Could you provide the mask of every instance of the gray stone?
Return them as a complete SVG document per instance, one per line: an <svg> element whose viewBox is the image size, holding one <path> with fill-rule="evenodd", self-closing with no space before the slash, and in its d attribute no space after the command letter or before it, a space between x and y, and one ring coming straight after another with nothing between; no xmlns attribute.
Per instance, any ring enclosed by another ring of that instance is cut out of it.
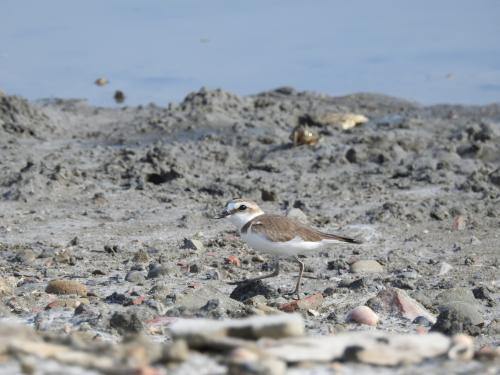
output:
<svg viewBox="0 0 500 375"><path fill-rule="evenodd" d="M376 312L381 312L398 315L411 321L420 316L424 317L434 324L436 318L418 302L412 298L403 290L396 288L387 288L381 291L374 297L367 301L366 305L370 307Z"/></svg>
<svg viewBox="0 0 500 375"><path fill-rule="evenodd" d="M154 265L150 265L149 271L147 277L148 279L155 278L162 276L165 276L169 274L169 270L168 267L162 264L152 264Z"/></svg>
<svg viewBox="0 0 500 375"><path fill-rule="evenodd" d="M439 307L451 303L461 302L471 304L475 304L477 301L471 289L467 288L454 288L445 290L438 295L435 300L435 305Z"/></svg>
<svg viewBox="0 0 500 375"><path fill-rule="evenodd" d="M183 242L183 244L182 248L187 249L195 250L198 251L202 251L204 250L204 246L201 240L195 239L189 239L185 238Z"/></svg>
<svg viewBox="0 0 500 375"><path fill-rule="evenodd" d="M481 333L481 329L479 326L483 324L483 318L474 306L463 302L454 302L442 307L442 310L437 319L436 323L432 326L431 331L441 332L448 335L453 335L459 333L466 333L474 336Z"/></svg>
<svg viewBox="0 0 500 375"><path fill-rule="evenodd" d="M143 284L145 281L145 277L143 273L144 272L133 270L128 272L125 278L126 281L137 284Z"/></svg>

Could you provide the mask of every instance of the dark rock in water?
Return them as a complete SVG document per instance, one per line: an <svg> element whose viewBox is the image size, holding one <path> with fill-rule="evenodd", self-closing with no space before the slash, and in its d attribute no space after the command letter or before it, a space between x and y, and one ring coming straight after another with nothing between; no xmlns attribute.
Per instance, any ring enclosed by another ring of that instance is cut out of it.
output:
<svg viewBox="0 0 500 375"><path fill-rule="evenodd" d="M465 309L453 308L448 308L440 313L435 324L432 326L431 331L436 331L441 332L447 335L454 335L460 333L466 333L475 336L479 335L481 332L481 328L478 326L473 324L471 320L470 314Z"/></svg>
<svg viewBox="0 0 500 375"><path fill-rule="evenodd" d="M261 280L252 282L239 284L230 294L230 298L234 299L238 301L242 302L251 298L258 295L262 295L267 298L274 298L279 296L277 290Z"/></svg>
<svg viewBox="0 0 500 375"><path fill-rule="evenodd" d="M296 91L293 87L287 86L282 86L284 87L279 87L274 90L274 92L279 94L286 95L292 95L296 93Z"/></svg>
<svg viewBox="0 0 500 375"><path fill-rule="evenodd" d="M135 313L123 312L115 312L112 316L110 320L110 327L115 329L121 334L134 333L138 333L143 330L143 325L141 321Z"/></svg>

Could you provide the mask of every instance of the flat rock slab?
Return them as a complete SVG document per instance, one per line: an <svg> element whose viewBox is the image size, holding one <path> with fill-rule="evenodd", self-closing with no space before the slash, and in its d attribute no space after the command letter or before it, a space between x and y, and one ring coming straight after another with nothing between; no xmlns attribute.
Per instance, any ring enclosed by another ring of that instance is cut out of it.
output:
<svg viewBox="0 0 500 375"><path fill-rule="evenodd" d="M374 260L359 260L350 265L350 269L352 273L381 273L385 271L384 267L381 264Z"/></svg>
<svg viewBox="0 0 500 375"><path fill-rule="evenodd" d="M217 321L206 319L181 319L173 323L170 329L172 336L176 339L185 339L190 346L195 346L206 343L219 338L229 337L250 340L256 340L263 337L272 338L280 338L300 336L305 333L304 322L301 316L297 314L278 314L280 315L261 316L257 316L244 319L229 319L221 321Z"/></svg>
<svg viewBox="0 0 500 375"><path fill-rule="evenodd" d="M395 366L401 364L415 364L427 359L447 354L451 344L451 339L443 334L433 333L424 335L408 334L395 334L379 331L361 331L359 332L347 332L332 336L309 337L291 338L273 341L262 341L259 346L268 354L290 363L305 362L331 362L337 360L356 360L368 364L390 366Z"/></svg>

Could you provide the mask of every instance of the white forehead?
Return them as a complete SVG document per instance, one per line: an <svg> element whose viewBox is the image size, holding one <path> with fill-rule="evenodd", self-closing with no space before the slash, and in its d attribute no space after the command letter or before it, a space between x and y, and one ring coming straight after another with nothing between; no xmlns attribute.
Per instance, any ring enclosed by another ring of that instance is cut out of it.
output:
<svg viewBox="0 0 500 375"><path fill-rule="evenodd" d="M237 209L240 205L242 203L238 202L228 202L227 207L227 209L231 211L232 210Z"/></svg>

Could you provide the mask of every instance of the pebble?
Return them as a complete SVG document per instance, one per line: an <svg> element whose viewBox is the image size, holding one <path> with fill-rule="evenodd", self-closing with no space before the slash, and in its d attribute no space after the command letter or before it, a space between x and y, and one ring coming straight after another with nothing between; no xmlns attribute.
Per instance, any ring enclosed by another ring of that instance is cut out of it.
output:
<svg viewBox="0 0 500 375"><path fill-rule="evenodd" d="M182 248L185 249L189 249L199 251L203 251L204 249L204 247L203 242L197 239L189 239L185 238L183 242L183 244Z"/></svg>
<svg viewBox="0 0 500 375"><path fill-rule="evenodd" d="M147 276L148 279L155 278L157 278L161 276L167 276L169 275L169 271L168 267L162 264L151 264Z"/></svg>
<svg viewBox="0 0 500 375"><path fill-rule="evenodd" d="M384 272L384 268L381 264L374 260L359 260L351 264L350 269L352 273L380 273Z"/></svg>
<svg viewBox="0 0 500 375"><path fill-rule="evenodd" d="M462 215L458 215L454 217L452 225L452 230L455 231L461 231L465 229L466 227L466 220L464 216Z"/></svg>
<svg viewBox="0 0 500 375"><path fill-rule="evenodd" d="M478 287L473 289L472 292L475 298L481 300L487 301L489 306L492 307L496 305L496 301L495 300L491 295L488 289L484 286L480 286Z"/></svg>
<svg viewBox="0 0 500 375"><path fill-rule="evenodd" d="M475 308L475 307L469 304L461 302L455 302L455 303L448 305L439 315L435 324L431 327L431 331L441 332L447 335L452 335L460 333L466 333L475 336L481 333L481 328L478 326L483 324L483 318Z"/></svg>
<svg viewBox="0 0 500 375"><path fill-rule="evenodd" d="M132 270L128 272L125 278L126 281L137 284L142 285L145 281L145 277L143 272L134 270Z"/></svg>
<svg viewBox="0 0 500 375"><path fill-rule="evenodd" d="M290 313L290 312L301 311L316 310L321 307L324 301L324 297L323 297L322 293L316 293L306 297L302 299L296 300L278 305L278 309L282 311Z"/></svg>
<svg viewBox="0 0 500 375"><path fill-rule="evenodd" d="M241 262L239 258L233 255L231 255L224 259L225 264L228 264L233 265L237 267L239 267L241 266Z"/></svg>
<svg viewBox="0 0 500 375"><path fill-rule="evenodd" d="M114 312L111 318L109 323L110 327L116 329L120 334L133 333L139 333L143 328L143 324L135 313L125 312Z"/></svg>
<svg viewBox="0 0 500 375"><path fill-rule="evenodd" d="M426 317L422 316L417 316L413 321L412 323L418 325L426 327L430 327L432 324Z"/></svg>
<svg viewBox="0 0 500 375"><path fill-rule="evenodd" d="M87 296L87 290L86 286L77 281L69 280L53 280L48 283L45 292L52 294L75 294L81 296Z"/></svg>
<svg viewBox="0 0 500 375"><path fill-rule="evenodd" d="M372 326L376 326L379 320L379 318L373 310L367 306L358 306L349 312L347 316L347 321L355 322L361 324Z"/></svg>
<svg viewBox="0 0 500 375"><path fill-rule="evenodd" d="M263 189L261 189L261 197L262 201L271 201L273 202L277 200L277 196L275 191Z"/></svg>
<svg viewBox="0 0 500 375"><path fill-rule="evenodd" d="M278 291L273 287L269 284L261 280L258 280L253 282L240 284L231 292L230 297L235 300L242 302L244 302L254 297L258 296L262 296L266 298L266 299L278 297L279 295Z"/></svg>
<svg viewBox="0 0 500 375"><path fill-rule="evenodd" d="M442 276L448 273L453 267L449 264L445 262L442 262L440 268L439 275Z"/></svg>
<svg viewBox="0 0 500 375"><path fill-rule="evenodd" d="M458 334L454 336L453 335L452 340L451 347L448 353L448 357L453 360L458 360L467 361L471 360L474 356L474 339L468 335L462 334Z"/></svg>
<svg viewBox="0 0 500 375"><path fill-rule="evenodd" d="M149 262L149 256L148 254L145 250L141 249L134 254L132 261L135 263L145 263Z"/></svg>
<svg viewBox="0 0 500 375"><path fill-rule="evenodd" d="M12 294L13 290L11 283L6 279L8 278L0 278L0 297Z"/></svg>
<svg viewBox="0 0 500 375"><path fill-rule="evenodd" d="M189 272L192 273L198 273L200 272L200 268L202 268L196 263L189 265Z"/></svg>

